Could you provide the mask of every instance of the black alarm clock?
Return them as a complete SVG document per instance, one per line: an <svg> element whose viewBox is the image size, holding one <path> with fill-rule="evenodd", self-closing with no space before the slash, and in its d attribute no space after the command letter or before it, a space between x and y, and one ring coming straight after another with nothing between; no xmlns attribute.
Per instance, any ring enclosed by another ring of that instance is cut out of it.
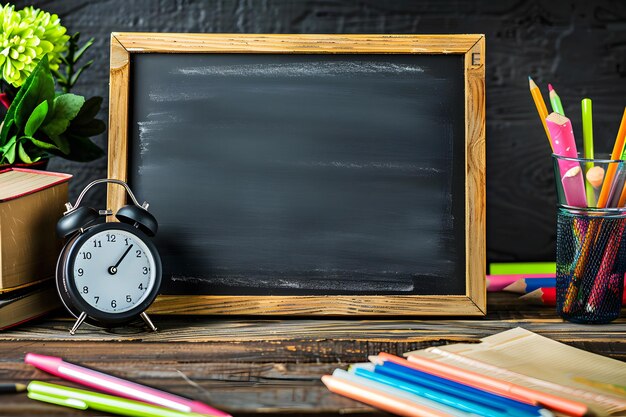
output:
<svg viewBox="0 0 626 417"><path fill-rule="evenodd" d="M81 192L74 206L66 204L67 210L57 224L57 235L68 239L58 259L56 271L56 282L59 295L66 308L77 320L70 331L73 335L83 322L102 327L112 327L127 323L139 317L155 332L155 327L145 312L159 292L162 278L160 257L156 247L150 238L156 234L158 225L154 216L147 211L148 203L140 205L128 185L124 181L113 179L100 179L92 182ZM111 210L96 210L90 207L81 207L80 204L85 194L94 186L103 183L113 183L124 187L133 203L120 208L115 215L119 222L96 223L103 216L112 216Z"/></svg>

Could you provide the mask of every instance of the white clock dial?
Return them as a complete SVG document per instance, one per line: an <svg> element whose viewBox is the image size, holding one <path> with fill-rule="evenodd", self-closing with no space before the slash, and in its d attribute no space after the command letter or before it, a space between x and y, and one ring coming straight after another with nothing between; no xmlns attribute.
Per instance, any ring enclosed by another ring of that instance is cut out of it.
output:
<svg viewBox="0 0 626 417"><path fill-rule="evenodd" d="M90 305L98 310L109 313L119 313L126 312L142 302L149 295L155 284L156 269L154 257L145 243L135 235L124 230L114 229L108 229L95 234L80 247L76 253L73 269L73 279L77 290L81 297Z"/></svg>

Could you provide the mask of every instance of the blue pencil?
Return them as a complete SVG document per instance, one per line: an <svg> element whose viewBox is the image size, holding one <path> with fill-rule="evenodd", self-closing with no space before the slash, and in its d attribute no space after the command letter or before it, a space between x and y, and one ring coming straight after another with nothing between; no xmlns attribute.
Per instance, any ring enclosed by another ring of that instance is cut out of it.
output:
<svg viewBox="0 0 626 417"><path fill-rule="evenodd" d="M374 369L376 373L407 381L411 383L437 390L446 393L457 395L459 397L483 404L487 404L493 406L506 410L505 415L536 416L543 416L552 415L548 411L540 407L523 403L495 394L472 387L418 370L408 368L403 366L386 360L383 365L376 365Z"/></svg>
<svg viewBox="0 0 626 417"><path fill-rule="evenodd" d="M476 414L486 417L508 417L509 415L505 409L479 404L474 401L427 388L419 385L413 384L405 380L393 378L379 373L372 372L366 369L358 367L352 367L351 370L354 370L355 375L402 390L426 399L469 413Z"/></svg>
<svg viewBox="0 0 626 417"><path fill-rule="evenodd" d="M547 277L535 278L523 278L516 281L504 288L503 291L525 294L529 293L539 288L554 287L556 286L556 280L555 276L545 276Z"/></svg>

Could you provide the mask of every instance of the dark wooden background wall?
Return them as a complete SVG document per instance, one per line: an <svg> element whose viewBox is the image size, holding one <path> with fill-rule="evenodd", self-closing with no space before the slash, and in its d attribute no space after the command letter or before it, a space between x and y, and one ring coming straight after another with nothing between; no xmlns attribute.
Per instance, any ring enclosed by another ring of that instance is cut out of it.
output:
<svg viewBox="0 0 626 417"><path fill-rule="evenodd" d="M549 148L528 91L527 75L531 76L540 84L547 99L547 83L551 82L559 91L566 112L573 120L577 133L580 128L580 100L587 95L594 100L596 151L610 152L626 100L626 2L622 0L457 0L405 0L354 1L328 0L229 0L215 1L193 0L48 0L16 3L18 7L30 4L58 14L70 32L80 31L84 37L96 37L95 45L89 55L96 63L81 79L75 91L84 95L102 95L108 103L109 36L114 31L266 33L485 33L487 42L487 240L489 261L554 259L555 221L555 202ZM87 181L107 175L105 158L88 164L75 164L56 159L49 168L74 174L72 196L76 196ZM89 197L92 204L103 205L104 190ZM97 139L101 146L106 146L106 135ZM101 116L106 119L106 107Z"/></svg>

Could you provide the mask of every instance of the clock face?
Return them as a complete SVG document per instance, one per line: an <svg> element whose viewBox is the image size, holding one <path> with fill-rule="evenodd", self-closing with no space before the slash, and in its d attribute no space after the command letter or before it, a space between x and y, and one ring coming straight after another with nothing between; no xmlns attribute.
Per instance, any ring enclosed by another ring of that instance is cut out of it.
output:
<svg viewBox="0 0 626 417"><path fill-rule="evenodd" d="M108 313L123 313L130 310L142 302L149 296L155 285L157 268L153 254L145 243L139 237L134 234L122 229L109 228L96 233L83 242L74 252L75 256L70 279L74 281L76 290L87 304L97 310Z"/></svg>

